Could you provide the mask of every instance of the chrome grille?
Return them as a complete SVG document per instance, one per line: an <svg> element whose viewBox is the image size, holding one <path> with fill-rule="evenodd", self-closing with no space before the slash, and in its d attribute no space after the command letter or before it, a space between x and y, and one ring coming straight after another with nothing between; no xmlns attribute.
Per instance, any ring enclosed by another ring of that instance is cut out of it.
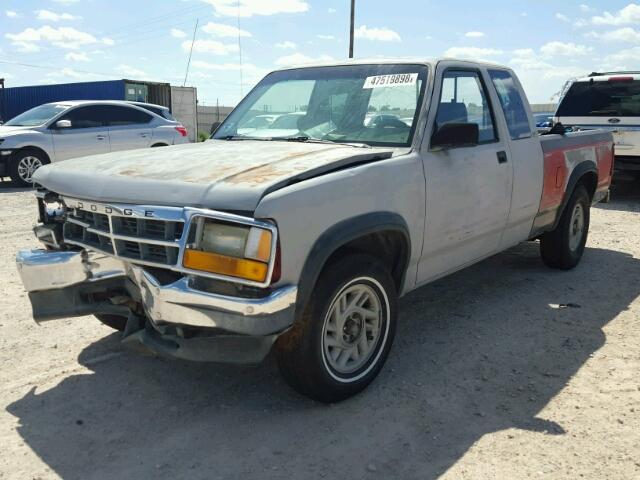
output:
<svg viewBox="0 0 640 480"><path fill-rule="evenodd" d="M128 262L167 269L185 274L221 280L259 287L269 286L275 262L277 239L277 228L271 223L224 212L198 208L129 204L105 204L66 197L59 197L65 207L65 222L63 228L64 242L117 257ZM262 283L205 271L186 268L182 265L182 256L195 236L195 230L203 223L196 221L202 217L226 223L253 226L269 230L272 234L271 255L268 274Z"/></svg>
<svg viewBox="0 0 640 480"><path fill-rule="evenodd" d="M126 216L126 210L116 212L114 208L101 206L102 212L90 210L99 208L95 205L76 201L71 203L63 231L66 242L120 257L125 258L133 262L157 266L177 266L181 239L184 231L184 220L160 220L134 216Z"/></svg>

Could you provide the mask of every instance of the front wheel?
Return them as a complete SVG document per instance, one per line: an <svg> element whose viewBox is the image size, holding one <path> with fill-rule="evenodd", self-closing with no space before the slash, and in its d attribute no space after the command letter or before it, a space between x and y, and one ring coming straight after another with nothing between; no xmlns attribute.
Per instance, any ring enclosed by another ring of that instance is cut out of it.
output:
<svg viewBox="0 0 640 480"><path fill-rule="evenodd" d="M554 230L546 233L541 237L540 248L542 260L548 267L566 270L572 269L578 264L584 252L588 234L590 219L590 197L584 185L579 185L572 194L562 214L560 221Z"/></svg>
<svg viewBox="0 0 640 480"><path fill-rule="evenodd" d="M361 391L371 383L383 366L394 338L397 314L397 294L394 282L384 265L374 257L355 253L329 265L322 273L314 289L313 295L292 329L279 338L275 349L279 367L284 377L291 386L301 393L317 400L329 403L345 399Z"/></svg>
<svg viewBox="0 0 640 480"><path fill-rule="evenodd" d="M49 162L40 151L26 149L14 153L9 165L9 174L14 184L21 186L28 186L32 185L33 181L32 177L36 170Z"/></svg>

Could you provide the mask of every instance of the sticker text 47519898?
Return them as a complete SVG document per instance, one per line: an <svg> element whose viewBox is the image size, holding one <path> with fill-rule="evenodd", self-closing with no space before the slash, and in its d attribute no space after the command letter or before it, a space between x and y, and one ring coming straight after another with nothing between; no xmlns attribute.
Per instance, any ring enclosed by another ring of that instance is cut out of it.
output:
<svg viewBox="0 0 640 480"><path fill-rule="evenodd" d="M394 87L414 85L416 84L418 77L418 73L404 73L400 74L392 74L372 76L367 77L362 88L367 89L385 87Z"/></svg>

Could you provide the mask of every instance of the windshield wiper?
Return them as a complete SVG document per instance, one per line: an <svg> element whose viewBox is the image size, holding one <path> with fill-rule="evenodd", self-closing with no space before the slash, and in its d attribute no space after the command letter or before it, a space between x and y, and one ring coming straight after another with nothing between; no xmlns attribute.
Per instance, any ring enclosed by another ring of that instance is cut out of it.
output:
<svg viewBox="0 0 640 480"><path fill-rule="evenodd" d="M290 142L318 143L321 144L332 144L345 145L354 147L359 148L371 148L371 146L367 144L355 142L344 142L334 141L326 139L318 139L307 136L297 136L295 137L284 137L280 138L276 137L271 139L276 140L284 140Z"/></svg>
<svg viewBox="0 0 640 480"><path fill-rule="evenodd" d="M250 140L267 141L271 139L267 137L255 137L240 135L228 135L223 137L219 139L226 140Z"/></svg>

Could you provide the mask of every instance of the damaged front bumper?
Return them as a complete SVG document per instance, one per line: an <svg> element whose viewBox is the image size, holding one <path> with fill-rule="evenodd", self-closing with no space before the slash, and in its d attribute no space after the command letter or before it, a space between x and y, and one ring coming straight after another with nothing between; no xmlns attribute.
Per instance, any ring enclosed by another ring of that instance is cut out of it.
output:
<svg viewBox="0 0 640 480"><path fill-rule="evenodd" d="M34 320L41 321L77 316L109 314L127 317L128 321L123 337L123 342L141 349L168 356L190 360L238 363L257 363L266 356L277 336L292 325L297 291L296 286L286 286L268 291L262 296L248 298L211 293L194 287L195 278L188 276L162 281L148 269L100 253L87 251L23 250L17 256L16 261L22 281L31 301Z"/></svg>

